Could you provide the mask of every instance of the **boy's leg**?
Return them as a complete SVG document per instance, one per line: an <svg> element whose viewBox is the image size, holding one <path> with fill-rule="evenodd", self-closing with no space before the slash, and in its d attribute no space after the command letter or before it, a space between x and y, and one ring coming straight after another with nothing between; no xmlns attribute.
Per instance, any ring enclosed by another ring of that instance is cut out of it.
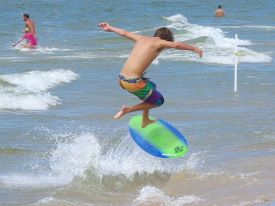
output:
<svg viewBox="0 0 275 206"><path fill-rule="evenodd" d="M148 125L156 122L156 120L150 120L149 115L149 109L143 111L142 120L142 128L144 128Z"/></svg>
<svg viewBox="0 0 275 206"><path fill-rule="evenodd" d="M130 106L122 106L121 110L113 117L116 119L117 119L128 113L136 111L147 110L157 107L157 105L148 103L147 102L143 102L141 103L136 105ZM147 111L147 115L145 111L145 113L144 117L146 117L146 114L149 120L148 113Z"/></svg>
<svg viewBox="0 0 275 206"><path fill-rule="evenodd" d="M149 81L147 81L147 84L150 86L145 85L147 86L147 89L153 90L153 91L147 99L143 102L139 104L131 106L122 106L121 110L113 117L116 119L117 119L123 116L128 113L136 111L140 111L143 110L142 121L142 125L141 125L143 128L147 126L148 124L156 122L154 120L150 120L149 115L149 110L153 108L161 106L164 102L164 99L162 95L156 90L156 86L153 82ZM139 96L140 95L134 94L137 96L141 99Z"/></svg>

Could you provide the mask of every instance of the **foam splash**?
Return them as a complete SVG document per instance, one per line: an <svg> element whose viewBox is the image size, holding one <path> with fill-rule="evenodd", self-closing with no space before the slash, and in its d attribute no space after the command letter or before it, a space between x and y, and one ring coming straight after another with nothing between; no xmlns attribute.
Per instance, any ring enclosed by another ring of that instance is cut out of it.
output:
<svg viewBox="0 0 275 206"><path fill-rule="evenodd" d="M52 196L48 196L50 197L46 197L42 199L37 201L34 205L41 205L50 204L56 201L56 200L57 199Z"/></svg>
<svg viewBox="0 0 275 206"><path fill-rule="evenodd" d="M0 79L3 81L7 82L10 84L15 85L23 89L34 92L45 91L59 84L64 83L68 83L77 78L77 75L73 72L71 70L57 69L58 70L44 71L31 71L24 73L19 73L4 75L0 75Z"/></svg>
<svg viewBox="0 0 275 206"><path fill-rule="evenodd" d="M48 90L60 84L64 83L68 83L77 78L77 74L76 74L70 70L56 69L57 70L45 71L33 71L22 73L9 74L5 75L0 75L0 110L47 110L51 106L55 106L61 103L58 97L50 94Z"/></svg>
<svg viewBox="0 0 275 206"><path fill-rule="evenodd" d="M52 196L49 196L44 198L40 200L39 200L32 205L37 206L60 206L64 205L69 206L80 206L78 205L85 206L94 206L94 204L84 202L74 201L70 199L71 200L66 200L61 198L57 198Z"/></svg>
<svg viewBox="0 0 275 206"><path fill-rule="evenodd" d="M26 58L22 57L16 57L18 56L11 57L8 56L4 57L0 57L0 60L3 61L10 61L15 62L22 61Z"/></svg>
<svg viewBox="0 0 275 206"><path fill-rule="evenodd" d="M99 160L101 152L101 148L94 134L90 133L82 134L78 137L74 137L70 144L66 142L58 144L56 149L52 153L50 160L51 175L62 177L66 177L63 183L67 183L71 181L75 176L82 176L85 170L92 167L98 165Z"/></svg>
<svg viewBox="0 0 275 206"><path fill-rule="evenodd" d="M52 96L52 95L48 93L38 94L24 94L24 91L21 92L17 90L18 91L14 91L10 94L6 91L0 91L0 110L46 110L51 106L56 106L60 104L62 104L57 96ZM0 90L2 90L1 88L0 86Z"/></svg>
<svg viewBox="0 0 275 206"><path fill-rule="evenodd" d="M129 136L126 136L121 142L112 149L109 150L101 159L99 163L98 168L103 175L119 175L121 174L129 178L133 177L137 173L141 174L146 173L151 174L157 171L160 172L170 172L178 167L170 161L165 161L161 159L153 157L147 154L135 145L131 140Z"/></svg>
<svg viewBox="0 0 275 206"><path fill-rule="evenodd" d="M69 142L58 142L56 149L53 150L49 159L50 172L46 174L29 175L27 174L16 174L4 175L0 176L0 182L7 186L11 186L24 187L28 186L37 187L58 186L67 184L71 182L75 176L83 176L85 170L97 164L98 159L100 156L100 147L94 135L89 133L85 134L82 134L76 137L74 136L70 137L71 140L66 140Z"/></svg>
<svg viewBox="0 0 275 206"><path fill-rule="evenodd" d="M56 134L53 132L48 132L52 139L57 139L55 148L51 152L49 157L49 169L45 175L45 170L44 165L42 170L40 165L33 165L34 171L32 174L11 174L4 176L0 176L0 183L9 186L16 186L23 187L28 186L37 187L58 186L68 184L73 181L75 177L79 177L86 178L85 171L91 171L95 177L100 179L104 176L122 176L132 181L136 174L142 175L151 174L157 172L169 174L182 169L187 169L190 165L190 161L194 162L189 169L194 169L195 165L198 161L195 156L191 156L189 160L178 161L174 159L165 159L156 158L144 152L131 140L129 136L122 137L120 143L113 145L108 144L107 151L103 152L106 142L100 145L95 135L89 132L80 134Z"/></svg>
<svg viewBox="0 0 275 206"><path fill-rule="evenodd" d="M238 26L221 26L221 28L226 28L241 29L250 29L265 30L275 30L275 26L265 25L242 25Z"/></svg>
<svg viewBox="0 0 275 206"><path fill-rule="evenodd" d="M182 197L172 197L168 195L167 196L164 192L157 188L152 186L146 186L141 189L138 197L134 200L133 204L134 206L143 205L156 205L175 206L181 206L186 204L195 203L202 201L203 200L198 197L193 195L186 195Z"/></svg>
<svg viewBox="0 0 275 206"><path fill-rule="evenodd" d="M234 38L228 38L225 34L222 29L208 26L203 26L195 24L190 23L187 18L180 14L177 14L172 16L164 18L171 23L166 27L172 28L178 31L175 36L178 41L190 41L200 47L204 52L203 58L198 58L195 54L188 52L182 52L174 50L168 51L161 55L159 59L165 60L176 61L194 61L206 63L213 63L229 65L234 64L234 50L236 42ZM246 48L241 46L252 45L252 42L248 40L243 40L239 39L237 42L239 52L243 54L239 58L239 62L255 63L264 62L269 62L273 59L266 54L257 52Z"/></svg>
<svg viewBox="0 0 275 206"><path fill-rule="evenodd" d="M167 26L181 31L182 30L187 31L187 34L182 34L178 35L179 39L183 40L184 41L201 37L207 37L214 42L214 45L220 47L227 47L231 48L234 47L235 43L235 39L225 37L224 33L221 29L213 27L207 26L203 26L189 23L188 19L182 15L179 14L164 18L172 23L171 24ZM237 45L249 45L253 44L250 41L246 40L241 40L239 39L237 43L239 44Z"/></svg>
<svg viewBox="0 0 275 206"><path fill-rule="evenodd" d="M38 47L34 49L28 48L23 48L19 46L14 49L21 51L22 52L31 52L35 54L54 54L58 52L66 52L73 51L73 49L59 48L54 47L50 47L36 46Z"/></svg>

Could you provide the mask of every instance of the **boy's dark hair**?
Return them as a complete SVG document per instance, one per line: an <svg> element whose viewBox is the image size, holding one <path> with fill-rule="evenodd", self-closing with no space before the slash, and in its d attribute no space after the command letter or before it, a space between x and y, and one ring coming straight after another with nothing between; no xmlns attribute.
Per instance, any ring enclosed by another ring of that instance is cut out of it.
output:
<svg viewBox="0 0 275 206"><path fill-rule="evenodd" d="M27 18L28 20L29 18L29 14L28 13L24 13L23 16Z"/></svg>
<svg viewBox="0 0 275 206"><path fill-rule="evenodd" d="M218 9L221 9L223 7L220 5L219 4Z"/></svg>
<svg viewBox="0 0 275 206"><path fill-rule="evenodd" d="M160 39L173 42L174 40L173 33L169 29L165 27L160 27L162 28L157 29L154 34L154 37L159 37Z"/></svg>

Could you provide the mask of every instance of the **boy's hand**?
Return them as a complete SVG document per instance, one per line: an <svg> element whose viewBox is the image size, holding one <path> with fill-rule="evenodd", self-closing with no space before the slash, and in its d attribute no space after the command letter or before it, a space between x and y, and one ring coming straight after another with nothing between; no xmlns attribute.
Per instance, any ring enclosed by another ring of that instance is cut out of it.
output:
<svg viewBox="0 0 275 206"><path fill-rule="evenodd" d="M111 26L107 23L104 23L104 22L97 25L103 30L108 32L112 32Z"/></svg>
<svg viewBox="0 0 275 206"><path fill-rule="evenodd" d="M103 31L112 32L113 32L121 36L129 39L136 42L137 41L142 37L142 35L136 34L132 32L129 32L120 28L115 27L111 26L107 23L105 22L101 22L103 23L99 23L98 25Z"/></svg>
<svg viewBox="0 0 275 206"><path fill-rule="evenodd" d="M199 57L202 57L203 53L203 51L198 48L197 48L193 51L199 55Z"/></svg>

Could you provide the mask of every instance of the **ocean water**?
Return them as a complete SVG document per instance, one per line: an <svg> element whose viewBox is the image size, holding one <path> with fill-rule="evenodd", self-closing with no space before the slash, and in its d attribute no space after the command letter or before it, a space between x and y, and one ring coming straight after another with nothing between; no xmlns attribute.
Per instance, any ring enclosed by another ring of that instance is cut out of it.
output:
<svg viewBox="0 0 275 206"><path fill-rule="evenodd" d="M193 205L271 205L275 198L275 91L275 64L274 59L275 37L275 1L267 0L193 1L189 0L91 1L36 0L20 1L11 0L7 1L0 0L1 29L0 37L0 205L36 206L115 205L166 205L170 206ZM120 120L112 120L113 116L123 104L135 104L139 100L119 88L117 84L117 76L132 47L132 43L112 33L101 32L97 25L100 21L106 21L115 26L146 35L152 35L155 29L161 26L167 26L174 32L176 40L199 46L204 52L203 58L199 58L191 52L170 50L163 52L151 65L147 74L158 86L165 98L165 105L152 111L152 116L165 119L178 128L186 137L189 143L189 152L183 159L159 159L151 156L143 151L133 142L128 133L128 122L132 114L126 116ZM10 47L22 34L23 24L21 14L28 11L36 23L39 45L35 51ZM240 53L239 60L238 94L233 93L234 35L239 34L238 49ZM222 4L227 15L223 18L214 18L213 13L218 4Z"/></svg>

